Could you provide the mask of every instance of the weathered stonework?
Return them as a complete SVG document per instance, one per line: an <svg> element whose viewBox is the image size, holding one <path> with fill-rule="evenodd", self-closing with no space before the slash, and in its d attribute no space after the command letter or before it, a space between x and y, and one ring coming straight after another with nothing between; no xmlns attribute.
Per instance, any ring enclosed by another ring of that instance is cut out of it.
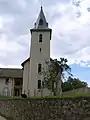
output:
<svg viewBox="0 0 90 120"><path fill-rule="evenodd" d="M0 114L11 120L90 120L90 97L86 98L82 98L64 99L26 99L10 100L0 100Z"/></svg>

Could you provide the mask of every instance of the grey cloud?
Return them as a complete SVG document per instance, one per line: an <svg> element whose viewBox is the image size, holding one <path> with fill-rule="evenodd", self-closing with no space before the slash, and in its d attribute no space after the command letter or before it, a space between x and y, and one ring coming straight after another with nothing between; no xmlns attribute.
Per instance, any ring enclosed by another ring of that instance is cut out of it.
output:
<svg viewBox="0 0 90 120"><path fill-rule="evenodd" d="M43 1L44 3L44 5L55 5L59 3L64 3L62 4L69 3L71 1L69 0L47 0Z"/></svg>
<svg viewBox="0 0 90 120"><path fill-rule="evenodd" d="M23 49L15 53L8 51L10 52L6 51L7 52L0 51L4 54L5 53L5 56L0 57L0 63L6 65L16 65L16 64L18 65L29 56L29 52L30 48L29 49L30 43L30 38L29 29L34 26L33 25L36 19L40 9L40 3L35 3L35 1L33 0L23 0L25 1L25 5L24 7L20 4L17 2L20 0L7 0L9 1L5 0L0 0L0 16L4 17L3 18L3 27L0 31L0 34L7 37L6 40L10 42L11 41L15 41L16 43L21 45ZM49 1L48 0L43 4L45 9L51 5L53 5L53 7L56 1L55 0ZM13 48L14 50L14 47L18 47L17 46L13 46ZM29 36L27 37L24 36Z"/></svg>
<svg viewBox="0 0 90 120"><path fill-rule="evenodd" d="M14 33L12 34L19 35L27 34L28 33L28 29L31 28L34 23L36 19L36 15L38 14L39 10L39 5L38 7L39 1L37 5L36 3L35 5L34 0L26 1L28 0L24 1L26 2L26 5L24 9L21 5L20 7L20 3L19 5L18 0L12 1L14 0L8 0L10 1L4 0L0 0L0 13L3 17L4 15L4 14L8 16L6 17L10 17L11 16L14 20L12 24L13 25L11 25L7 23L4 27L3 25L4 29L7 24L8 29ZM57 0L57 2L53 0L47 1L49 0L43 1L46 2L42 4L46 5L44 7L48 6L53 5L53 8L55 3L59 3L62 2L62 1L62 0L61 1ZM57 17L55 16L59 16L57 15L62 13L57 13L56 15L52 16L52 18L50 19ZM33 9L34 5L36 9ZM63 2L67 1L65 0L63 1Z"/></svg>
<svg viewBox="0 0 90 120"><path fill-rule="evenodd" d="M20 5L19 5L17 0L13 1L14 0L7 0L9 1L5 0L0 0L0 14L16 14L21 13L23 9L21 9Z"/></svg>
<svg viewBox="0 0 90 120"><path fill-rule="evenodd" d="M55 53L53 54L58 56L63 55L72 56L76 54L76 53L89 46L90 46L90 35L89 33L90 29L90 25L88 24L83 25L80 29L78 28L77 30L73 30L69 31L70 30L66 31L62 31L62 32L57 31L58 33L57 37L54 35L52 43L52 52ZM55 41L56 39L56 43Z"/></svg>
<svg viewBox="0 0 90 120"><path fill-rule="evenodd" d="M30 44L30 33L29 29L32 28L35 21L39 12L40 8L40 1L38 0L38 2L35 2L35 0L23 0L25 1L25 5L24 7L19 3L17 2L20 0L0 0L0 16L2 16L5 21L6 18L6 20L3 25L3 27L0 31L0 35L6 35L7 37L7 41L14 41L22 46L23 49L15 53L6 51L6 56L4 56L0 57L0 63L2 63L5 65L18 65L29 56ZM69 33L66 35L63 33L61 27L63 26L59 26L59 30L57 30L57 33L60 29L61 33L60 35L59 33L57 38L54 38L53 36L52 45L52 51L54 55L57 54L57 56L64 55L71 55L80 50L81 48L82 50L82 46L85 47L90 41L87 41L85 45L79 46L81 43L78 42L72 42L72 39L75 41L80 38L81 39L78 34L77 38L73 35ZM63 15L68 14L65 10L64 13L56 11L57 10L53 11L49 8L51 7L55 8L57 3L57 5L60 3L66 4L70 2L70 0L45 0L43 3L45 13L47 13L47 19L49 22L49 24L53 26L54 25L54 21L57 20L59 21L63 16ZM7 18L11 19L11 21L7 20ZM18 47L17 46L13 46L13 48L14 50L14 47ZM74 45L78 47L74 48ZM71 9L68 10L71 11ZM79 14L78 14L79 16L81 15ZM89 35L88 37L90 37ZM78 43L78 45L76 44Z"/></svg>
<svg viewBox="0 0 90 120"><path fill-rule="evenodd" d="M28 53L28 48L24 49L26 50L20 51L19 51L13 54L12 52L7 53L7 55L5 56L0 57L0 63L2 63L7 66L8 65L20 65L27 57L28 56L30 55L26 53ZM9 54L9 58L8 56Z"/></svg>

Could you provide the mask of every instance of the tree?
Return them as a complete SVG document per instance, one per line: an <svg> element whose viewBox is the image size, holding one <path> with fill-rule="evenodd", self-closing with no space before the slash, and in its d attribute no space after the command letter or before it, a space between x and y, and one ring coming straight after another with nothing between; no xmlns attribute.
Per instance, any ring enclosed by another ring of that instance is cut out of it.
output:
<svg viewBox="0 0 90 120"><path fill-rule="evenodd" d="M54 59L49 60L51 61L50 62L46 62L46 66L47 66L46 70L43 71L42 74L43 72L45 86L50 90L52 90L50 91L54 94L52 95L59 95L62 91L61 87L62 79L64 79L64 74L65 70L69 75L73 75L71 73L71 69L67 63L68 62L67 59L63 58L60 58L59 62L57 59L52 60Z"/></svg>
<svg viewBox="0 0 90 120"><path fill-rule="evenodd" d="M51 60L51 62L46 61L45 64L46 62L46 69L43 69L42 73L44 78L44 87L49 88L47 89L51 90L51 91L55 96L56 94L56 90L55 83L55 79L57 75L56 71L56 67L54 63L55 62Z"/></svg>
<svg viewBox="0 0 90 120"><path fill-rule="evenodd" d="M81 88L86 87L87 87L87 83L79 80L78 78L74 78L72 82L73 89Z"/></svg>
<svg viewBox="0 0 90 120"><path fill-rule="evenodd" d="M56 80L56 91L58 96L61 92L62 95L62 88L61 85L64 78L65 80L65 75L64 77L65 73L63 72L67 72L70 76L72 76L71 71L71 69L69 65L67 64L68 60L65 58L60 58L60 60L59 61L55 60L55 64L59 64L56 66L57 70L57 74L58 76Z"/></svg>
<svg viewBox="0 0 90 120"><path fill-rule="evenodd" d="M78 78L73 78L70 76L69 76L67 81L63 82L62 85L63 92L66 91L68 91L79 88L87 87L88 84L87 83L82 81Z"/></svg>

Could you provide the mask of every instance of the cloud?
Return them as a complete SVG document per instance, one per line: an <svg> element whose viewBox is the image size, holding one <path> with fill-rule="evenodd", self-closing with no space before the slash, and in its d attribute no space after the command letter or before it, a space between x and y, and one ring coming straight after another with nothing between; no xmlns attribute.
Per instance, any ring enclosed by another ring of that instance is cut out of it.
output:
<svg viewBox="0 0 90 120"><path fill-rule="evenodd" d="M88 63L90 60L89 54L90 48L90 33L89 35L90 27L90 14L87 10L88 6L89 6L90 2L89 0L85 0L80 3L81 8L77 8L76 6L71 4L67 4L65 7L64 4L58 4L56 8L58 12L60 14L53 22L52 20L52 25L51 25L53 29L53 39L51 45L52 43L52 57L56 57L59 58L61 56L67 57L69 60L69 64L72 64L77 62L77 64L81 64L82 66L82 62L80 61L84 61L87 65L88 66L89 66ZM80 12L81 14L78 18L77 16L77 12Z"/></svg>
<svg viewBox="0 0 90 120"><path fill-rule="evenodd" d="M7 0L0 0L0 6L1 4L0 11L0 65L1 68L3 64L4 67L12 66L16 66L21 64L29 55L30 38L30 34L29 29L31 24L32 24L31 22L34 16L31 13L32 5L30 7L29 9L29 4L24 0L16 0L14 4L14 1L10 0L7 3ZM31 1L31 5L32 4L33 4L33 1ZM27 7L28 5L28 8L25 7ZM30 12L30 16L29 14Z"/></svg>
<svg viewBox="0 0 90 120"><path fill-rule="evenodd" d="M56 58L63 56L68 58L70 64L76 63L82 65L80 66L85 66L90 67L89 63L90 59L89 55L90 47L90 33L89 35L90 27L90 14L89 10L90 6L90 1L88 0L83 0L79 3L79 7L78 5L72 3L74 2L70 0L56 0L58 1L52 0L47 0L43 1L43 7L45 12L45 16L46 16L50 26L53 30L52 38L51 43L51 57ZM0 0L0 64L7 67L11 65L11 66L15 66L19 65L28 57L30 52L30 30L28 29L32 28L35 22L38 15L40 9L39 8L40 4L41 4L39 0L14 0L16 1L10 0Z"/></svg>
<svg viewBox="0 0 90 120"><path fill-rule="evenodd" d="M22 68L22 66L20 65L8 65L0 64L0 68Z"/></svg>

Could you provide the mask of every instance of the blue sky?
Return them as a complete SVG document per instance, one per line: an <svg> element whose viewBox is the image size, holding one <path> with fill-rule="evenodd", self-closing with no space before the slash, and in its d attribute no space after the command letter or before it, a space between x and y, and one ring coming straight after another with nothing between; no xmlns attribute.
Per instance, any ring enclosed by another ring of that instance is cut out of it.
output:
<svg viewBox="0 0 90 120"><path fill-rule="evenodd" d="M87 81L90 86L89 76L90 66L90 0L43 0L43 7L47 21L48 21L50 27L53 30L51 44L51 57L59 59L61 57L66 57L68 60L68 64L70 65L75 76L80 78L82 80ZM0 67L20 68L23 61L29 57L30 49L30 34L29 29L32 28L36 20L40 10L40 0L0 0Z"/></svg>
<svg viewBox="0 0 90 120"><path fill-rule="evenodd" d="M82 80L83 81L87 82L89 87L90 85L90 68L88 67L83 67L78 64L73 64L70 66L72 69L72 74L76 77Z"/></svg>

